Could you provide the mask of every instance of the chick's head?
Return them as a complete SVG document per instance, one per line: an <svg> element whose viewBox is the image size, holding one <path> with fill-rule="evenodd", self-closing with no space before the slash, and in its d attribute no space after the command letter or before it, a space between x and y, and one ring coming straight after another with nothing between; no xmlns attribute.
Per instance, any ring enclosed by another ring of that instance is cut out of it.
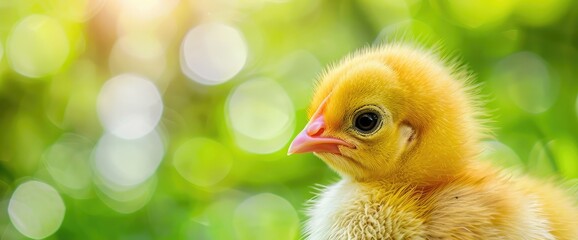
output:
<svg viewBox="0 0 578 240"><path fill-rule="evenodd" d="M452 176L468 165L468 157L479 152L478 141L483 134L483 130L475 117L478 111L475 103L470 98L465 83L455 79L468 77L450 66L446 66L429 53L402 45L393 45L363 51L345 59L339 64L329 68L320 79L310 107L310 121L305 128L295 139L289 149L289 153L313 152L342 176L361 181L379 180L408 181L419 183L430 183Z"/></svg>

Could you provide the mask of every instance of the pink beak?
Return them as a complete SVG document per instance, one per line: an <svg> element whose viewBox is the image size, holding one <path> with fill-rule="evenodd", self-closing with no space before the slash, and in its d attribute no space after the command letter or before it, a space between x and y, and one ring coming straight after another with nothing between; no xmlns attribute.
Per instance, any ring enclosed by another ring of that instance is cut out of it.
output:
<svg viewBox="0 0 578 240"><path fill-rule="evenodd" d="M320 136L326 130L326 124L324 118L323 111L329 96L323 100L323 101L312 117L310 121L300 133L295 138L291 144L288 151L288 156L295 153L318 152L323 152L339 154L341 153L338 146L342 145L351 148L355 148L354 145L336 138Z"/></svg>

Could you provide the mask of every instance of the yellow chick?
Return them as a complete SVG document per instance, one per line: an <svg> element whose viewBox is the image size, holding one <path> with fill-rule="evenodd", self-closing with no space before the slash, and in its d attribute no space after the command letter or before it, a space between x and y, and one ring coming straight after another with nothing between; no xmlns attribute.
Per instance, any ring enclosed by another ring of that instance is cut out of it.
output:
<svg viewBox="0 0 578 240"><path fill-rule="evenodd" d="M578 208L575 200L563 190L551 183L513 174L485 164L477 158L482 149L481 139L487 136L480 114L479 102L475 98L472 87L468 86L469 74L455 64L445 62L431 52L405 44L392 44L356 53L328 69L320 78L310 108L310 122L291 144L288 154L313 152L340 175L342 180L324 189L312 204L305 230L307 239L536 239L544 240L553 239L578 240Z"/></svg>

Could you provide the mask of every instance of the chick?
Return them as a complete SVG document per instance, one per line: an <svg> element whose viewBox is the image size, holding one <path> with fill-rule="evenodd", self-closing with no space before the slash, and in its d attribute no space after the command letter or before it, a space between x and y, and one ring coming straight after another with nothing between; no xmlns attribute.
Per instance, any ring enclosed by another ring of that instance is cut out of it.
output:
<svg viewBox="0 0 578 240"><path fill-rule="evenodd" d="M310 121L289 147L289 154L313 152L342 177L340 181L323 189L317 199L313 200L305 230L308 239L540 239L578 239L578 211L576 200L550 182L536 180L494 168L478 160L478 154L482 151L481 139L488 136L482 120L479 101L475 97L468 73L454 63L447 63L430 51L403 44L391 44L355 53L329 69L320 77L310 108Z"/></svg>

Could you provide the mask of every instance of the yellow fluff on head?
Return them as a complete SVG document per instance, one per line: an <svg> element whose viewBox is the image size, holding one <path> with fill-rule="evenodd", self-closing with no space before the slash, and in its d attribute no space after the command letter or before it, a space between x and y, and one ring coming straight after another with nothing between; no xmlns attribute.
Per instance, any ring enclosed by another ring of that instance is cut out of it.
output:
<svg viewBox="0 0 578 240"><path fill-rule="evenodd" d="M555 184L513 174L485 164L478 159L478 154L482 151L481 140L489 135L484 123L481 105L467 71L454 62L444 61L434 52L412 45L396 43L362 50L329 67L319 78L309 111L311 121L295 140L290 149L290 153L313 152L343 177L341 181L324 189L312 205L306 228L308 239L578 239L578 210L575 200Z"/></svg>

